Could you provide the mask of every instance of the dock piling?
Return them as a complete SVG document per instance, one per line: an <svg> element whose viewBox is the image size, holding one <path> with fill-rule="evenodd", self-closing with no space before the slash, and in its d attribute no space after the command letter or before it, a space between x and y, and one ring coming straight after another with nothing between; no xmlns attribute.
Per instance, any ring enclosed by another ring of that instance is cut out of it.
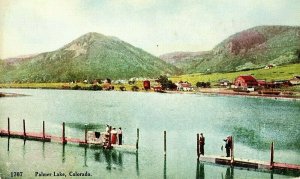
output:
<svg viewBox="0 0 300 179"><path fill-rule="evenodd" d="M196 138L197 142L197 159L199 160L200 155L199 150L199 133L197 133L197 140Z"/></svg>
<svg viewBox="0 0 300 179"><path fill-rule="evenodd" d="M23 133L25 139L26 137L26 130L25 123L25 119L23 119Z"/></svg>
<svg viewBox="0 0 300 179"><path fill-rule="evenodd" d="M166 131L164 131L164 155L166 155Z"/></svg>
<svg viewBox="0 0 300 179"><path fill-rule="evenodd" d="M270 166L272 170L274 166L274 142L272 142L271 145L271 153Z"/></svg>
<svg viewBox="0 0 300 179"><path fill-rule="evenodd" d="M139 142L139 128L137 128L137 137L136 146L136 150L138 150Z"/></svg>
<svg viewBox="0 0 300 179"><path fill-rule="evenodd" d="M112 126L109 126L109 137L108 146L107 146L109 150L111 147L111 134Z"/></svg>
<svg viewBox="0 0 300 179"><path fill-rule="evenodd" d="M230 160L232 166L234 162L234 139L232 135L231 137L232 146L231 149L231 162Z"/></svg>
<svg viewBox="0 0 300 179"><path fill-rule="evenodd" d="M8 116L8 136L10 136L10 118Z"/></svg>
<svg viewBox="0 0 300 179"><path fill-rule="evenodd" d="M87 124L85 124L85 143L87 143Z"/></svg>
<svg viewBox="0 0 300 179"><path fill-rule="evenodd" d="M45 140L45 121L43 121L43 140Z"/></svg>
<svg viewBox="0 0 300 179"><path fill-rule="evenodd" d="M65 144L67 143L65 137L65 122L63 122L62 125L63 129L62 134L62 143Z"/></svg>

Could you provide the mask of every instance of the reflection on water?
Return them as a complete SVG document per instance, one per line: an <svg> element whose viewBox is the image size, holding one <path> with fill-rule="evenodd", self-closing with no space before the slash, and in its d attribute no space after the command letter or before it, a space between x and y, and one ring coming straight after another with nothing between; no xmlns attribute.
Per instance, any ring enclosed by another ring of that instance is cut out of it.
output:
<svg viewBox="0 0 300 179"><path fill-rule="evenodd" d="M204 167L204 163L200 163L200 162L198 159L197 161L196 176L197 179L204 179L205 177Z"/></svg>
<svg viewBox="0 0 300 179"><path fill-rule="evenodd" d="M7 147L7 151L9 151L10 147L10 137L8 137Z"/></svg>
<svg viewBox="0 0 300 179"><path fill-rule="evenodd" d="M136 168L137 176L139 176L140 175L139 170L139 161L138 152L136 152Z"/></svg>
<svg viewBox="0 0 300 179"><path fill-rule="evenodd" d="M116 178L125 176L135 178L146 178L150 176L154 178L201 178L218 178L233 175L230 168L227 173L227 167L202 163L196 164L194 152L195 145L192 139L200 128L208 138L206 147L207 155L224 155L217 146L223 143L222 138L227 135L234 135L236 149L235 154L237 158L253 159L269 161L269 145L272 140L276 145L276 162L291 163L299 164L300 144L299 102L285 101L275 101L264 99L252 99L236 97L213 97L193 95L177 95L149 93L86 92L82 91L44 90L19 90L21 94L32 94L27 98L4 98L4 102L0 104L0 128L6 128L7 124L5 118L11 117L11 130L22 131L22 117L28 120L28 131L41 132L41 120L47 121L47 133L57 136L61 136L61 123L66 121L66 136L83 139L85 124L89 124L88 129L94 128L102 132L106 123L122 127L126 144L134 144L136 137L135 127L141 129L140 153L132 155L122 151L116 151L106 152L101 149L79 148L69 144L63 147L59 144L25 141L26 148L21 139L0 139L0 173L4 171L9 172L15 168L21 168L30 173L33 167L37 170L46 169L50 171L60 169L65 171L76 170L87 170L97 176L107 173L104 178ZM172 139L168 145L172 154L167 161L160 155L163 150L161 146L161 133L164 129L171 132ZM235 178L270 178L270 173L244 170L234 168ZM285 173L280 172L280 178L287 177ZM178 147L178 141L186 147ZM278 178L276 170L273 178ZM7 89L7 91L15 91L15 89Z"/></svg>
<svg viewBox="0 0 300 179"><path fill-rule="evenodd" d="M234 168L232 167L227 167L225 175L225 179L233 179L234 177L233 178L234 174ZM223 177L223 172L222 174L222 179Z"/></svg>
<svg viewBox="0 0 300 179"><path fill-rule="evenodd" d="M122 172L126 167L128 165L132 165L133 163L124 163L124 161L131 161L125 159L130 157L133 162L132 157L136 156L135 157L135 162L136 176L141 178L140 174L139 157L138 152L133 152L113 150L97 149L92 149L85 146L82 151L80 147L74 147L70 145L64 145L60 146L60 144L55 147L62 147L62 151L61 156L62 160L62 164L70 161L66 160L67 156L73 156L72 150L78 151L78 150L82 152L82 163L83 167L92 167L93 165L88 166L89 161L103 163L106 170L110 172L115 169ZM278 174L290 176L299 176L300 174L291 172L274 170L270 171L264 170L265 171L257 170L247 170L240 168L236 168L229 166L216 166L212 164L204 163L197 160L196 167L196 178L199 179L211 178L213 173L219 173L217 178L228 179L233 179L236 172L236 178L239 178L241 175L241 171L250 171L255 172L257 176L262 176L258 173L263 173L264 178L269 178L273 179L274 175ZM30 141L23 140L24 144L19 147L23 151L18 151L23 153L23 159L29 157L26 155L27 151L30 155L31 145ZM160 169L163 169L163 178L170 178L170 172L167 167L167 159L165 154L164 159L164 163ZM42 148L41 154L43 159L47 159L47 151L45 151L48 147L45 146L45 142L36 142L38 148ZM11 143L15 144L13 139L7 138L7 148L8 154L17 151L14 145L11 147ZM212 170L213 167L218 167L217 171ZM16 141L22 142L21 140L17 139ZM57 145L55 144L47 143L50 145Z"/></svg>
<svg viewBox="0 0 300 179"><path fill-rule="evenodd" d="M87 162L87 147L85 145L84 150L84 166L87 167L88 167Z"/></svg>
<svg viewBox="0 0 300 179"><path fill-rule="evenodd" d="M45 159L45 142L43 142L42 147L42 151L43 159Z"/></svg>
<svg viewBox="0 0 300 179"><path fill-rule="evenodd" d="M65 161L65 145L67 144L62 144L62 163L66 162Z"/></svg>
<svg viewBox="0 0 300 179"><path fill-rule="evenodd" d="M167 168L166 159L166 155L164 155L164 179L168 178L167 177Z"/></svg>

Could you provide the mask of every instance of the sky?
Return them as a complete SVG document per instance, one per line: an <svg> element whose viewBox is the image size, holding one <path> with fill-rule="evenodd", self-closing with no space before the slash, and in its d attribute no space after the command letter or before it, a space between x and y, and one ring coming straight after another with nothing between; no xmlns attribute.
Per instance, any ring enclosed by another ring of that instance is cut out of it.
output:
<svg viewBox="0 0 300 179"><path fill-rule="evenodd" d="M279 25L300 26L300 0L227 0L0 0L0 59L29 54L33 54L55 50L61 47L82 35L89 32L97 32L106 35L116 37L157 56L167 53L177 51L203 51L210 50L216 45L229 36L240 31L256 26L263 25Z"/></svg>

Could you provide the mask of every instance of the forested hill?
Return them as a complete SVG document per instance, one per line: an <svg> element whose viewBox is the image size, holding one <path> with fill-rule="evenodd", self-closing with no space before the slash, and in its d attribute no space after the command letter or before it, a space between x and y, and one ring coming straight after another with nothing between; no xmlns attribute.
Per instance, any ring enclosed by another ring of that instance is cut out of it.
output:
<svg viewBox="0 0 300 179"><path fill-rule="evenodd" d="M187 58L185 53L184 59L178 59L178 56L174 56L177 58L173 64L184 71L184 73L209 72L221 72L238 71L252 69L262 68L269 64L278 65L297 63L300 63L300 26L259 26L257 27L251 28L235 34L226 39L214 47L211 51L198 55ZM173 61L169 59L165 61Z"/></svg>
<svg viewBox="0 0 300 179"><path fill-rule="evenodd" d="M105 78L118 79L127 79L133 77L156 77L162 74L175 74L180 72L180 70L174 66L165 62L154 56L115 37L106 36L98 33L88 33L55 51L43 53L36 55L27 57L4 60L0 60L0 82L66 82L74 80L80 80L89 79L89 80Z"/></svg>

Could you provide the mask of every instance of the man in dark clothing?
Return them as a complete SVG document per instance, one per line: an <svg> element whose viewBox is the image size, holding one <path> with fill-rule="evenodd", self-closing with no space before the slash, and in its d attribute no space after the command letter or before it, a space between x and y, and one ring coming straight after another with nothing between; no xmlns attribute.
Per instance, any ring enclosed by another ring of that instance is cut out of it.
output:
<svg viewBox="0 0 300 179"><path fill-rule="evenodd" d="M230 154L230 150L232 146L232 143L231 136L227 136L227 138L223 140L227 143L225 143L226 153L226 157L230 157L231 155Z"/></svg>
<svg viewBox="0 0 300 179"><path fill-rule="evenodd" d="M118 131L118 137L119 145L122 145L122 131L121 126Z"/></svg>
<svg viewBox="0 0 300 179"><path fill-rule="evenodd" d="M200 155L204 155L204 149L205 141L205 137L203 136L203 132L202 134L201 132L199 141L200 147Z"/></svg>

